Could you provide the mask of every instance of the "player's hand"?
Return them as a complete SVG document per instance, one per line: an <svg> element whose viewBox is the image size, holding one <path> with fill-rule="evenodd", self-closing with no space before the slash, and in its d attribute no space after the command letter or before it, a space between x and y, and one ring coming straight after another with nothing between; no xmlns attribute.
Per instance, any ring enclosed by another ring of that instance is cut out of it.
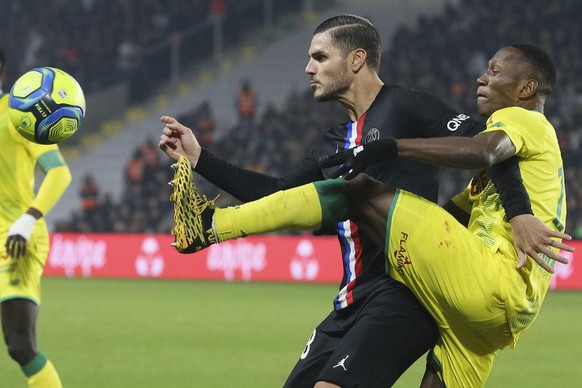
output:
<svg viewBox="0 0 582 388"><path fill-rule="evenodd" d="M187 127L178 122L175 118L167 116L162 116L160 120L165 124L158 147L171 158L176 161L182 156L186 157L194 167L199 159L202 149L196 137L190 128Z"/></svg>
<svg viewBox="0 0 582 388"><path fill-rule="evenodd" d="M543 259L542 254L561 263L568 264L568 259L551 249L551 247L568 252L573 252L574 248L557 240L559 239L568 241L572 239L570 235L551 230L540 220L535 216L528 214L524 214L512 218L510 221L514 238L515 245L518 255L518 263L517 268L522 268L526 263L528 257L530 257L540 266L550 273L554 273L554 270L550 264Z"/></svg>
<svg viewBox="0 0 582 388"><path fill-rule="evenodd" d="M395 138L388 138L378 140L330 155L324 156L318 160L320 168L327 168L335 166L342 166L332 175L332 179L342 176L347 180L351 179L367 168L370 165L386 160L397 157L397 147Z"/></svg>
<svg viewBox="0 0 582 388"><path fill-rule="evenodd" d="M7 239L5 243L6 253L11 257L17 259L25 255L28 242L36 224L37 218L27 213L26 213L16 220L9 230Z"/></svg>

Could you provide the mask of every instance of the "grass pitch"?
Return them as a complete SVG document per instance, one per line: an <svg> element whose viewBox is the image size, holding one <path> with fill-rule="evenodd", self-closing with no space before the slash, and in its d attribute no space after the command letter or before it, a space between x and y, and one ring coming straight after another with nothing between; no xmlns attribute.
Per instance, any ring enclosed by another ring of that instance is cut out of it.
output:
<svg viewBox="0 0 582 388"><path fill-rule="evenodd" d="M280 387L297 359L314 327L330 312L336 285L319 285L141 280L45 278L43 284L43 302L39 323L39 345L55 364L66 387L100 388L155 387ZM582 380L582 370L580 366L582 337L582 292L550 292L536 324L519 340L517 349L500 351L487 387L546 387L558 384L564 387L578 386ZM19 369L8 357L3 343L0 347L0 383L2 387L17 388L26 386ZM420 360L397 382L396 387L417 387L424 367L424 360Z"/></svg>

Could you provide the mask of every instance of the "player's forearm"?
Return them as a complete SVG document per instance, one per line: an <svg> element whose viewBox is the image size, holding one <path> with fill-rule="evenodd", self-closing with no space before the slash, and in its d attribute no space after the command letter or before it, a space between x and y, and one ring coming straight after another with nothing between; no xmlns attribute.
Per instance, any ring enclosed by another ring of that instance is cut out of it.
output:
<svg viewBox="0 0 582 388"><path fill-rule="evenodd" d="M204 149L203 149L197 164L194 170L216 186L232 195L243 202L254 200L273 193L278 190L279 179L242 168L219 157Z"/></svg>
<svg viewBox="0 0 582 388"><path fill-rule="evenodd" d="M415 160L426 163L447 167L465 169L481 169L489 167L498 161L499 155L496 151L495 147L489 147L474 138L448 137L450 138L413 139L397 139L398 157Z"/></svg>

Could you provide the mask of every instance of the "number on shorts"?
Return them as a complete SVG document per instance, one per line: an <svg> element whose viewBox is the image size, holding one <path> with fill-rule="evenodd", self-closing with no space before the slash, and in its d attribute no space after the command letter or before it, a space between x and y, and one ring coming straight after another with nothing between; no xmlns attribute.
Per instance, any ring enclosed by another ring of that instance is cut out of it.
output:
<svg viewBox="0 0 582 388"><path fill-rule="evenodd" d="M315 338L316 334L316 330L314 330L307 342L306 346L300 357L300 359L304 359L308 356L310 349L311 345L313 342Z"/></svg>

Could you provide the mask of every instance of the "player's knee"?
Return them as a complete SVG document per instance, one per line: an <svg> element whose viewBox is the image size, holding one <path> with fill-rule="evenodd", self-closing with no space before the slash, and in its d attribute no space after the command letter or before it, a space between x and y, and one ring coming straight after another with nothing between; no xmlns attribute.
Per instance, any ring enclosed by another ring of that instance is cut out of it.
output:
<svg viewBox="0 0 582 388"><path fill-rule="evenodd" d="M7 348L9 356L19 364L22 366L26 364L33 359L37 352L34 342L33 338L27 335L25 335L7 332L4 336L5 341Z"/></svg>
<svg viewBox="0 0 582 388"><path fill-rule="evenodd" d="M393 192L395 190L387 185L373 178L366 174L362 173L352 179L347 182L348 189L352 197L356 198L360 201L370 199L376 196L381 193Z"/></svg>

